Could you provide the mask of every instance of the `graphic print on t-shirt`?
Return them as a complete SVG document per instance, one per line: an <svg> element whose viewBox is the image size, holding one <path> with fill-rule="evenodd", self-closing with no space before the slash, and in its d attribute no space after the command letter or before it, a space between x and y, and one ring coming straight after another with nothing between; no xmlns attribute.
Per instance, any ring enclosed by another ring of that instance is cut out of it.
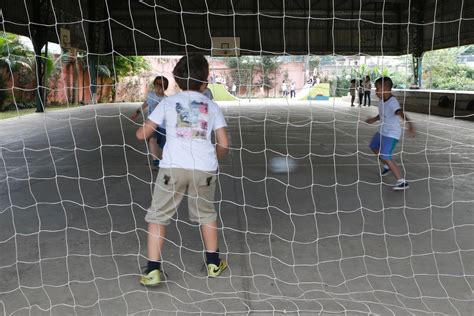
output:
<svg viewBox="0 0 474 316"><path fill-rule="evenodd" d="M189 105L189 109L184 107L179 103L176 103L176 111L178 115L177 120L176 133L177 137L189 139L206 139L207 132L208 126L208 104L203 102L197 102L193 100Z"/></svg>

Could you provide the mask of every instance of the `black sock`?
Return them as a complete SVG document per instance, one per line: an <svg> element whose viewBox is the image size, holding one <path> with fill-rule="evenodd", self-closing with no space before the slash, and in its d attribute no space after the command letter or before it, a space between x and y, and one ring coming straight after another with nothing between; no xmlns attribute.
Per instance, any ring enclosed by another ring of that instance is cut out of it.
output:
<svg viewBox="0 0 474 316"><path fill-rule="evenodd" d="M160 270L161 266L161 262L159 261L148 261L148 263L146 273L148 273L152 271L157 269Z"/></svg>
<svg viewBox="0 0 474 316"><path fill-rule="evenodd" d="M206 250L206 264L213 264L217 266L219 266L220 262L219 253L219 249L217 249L216 252L207 252Z"/></svg>

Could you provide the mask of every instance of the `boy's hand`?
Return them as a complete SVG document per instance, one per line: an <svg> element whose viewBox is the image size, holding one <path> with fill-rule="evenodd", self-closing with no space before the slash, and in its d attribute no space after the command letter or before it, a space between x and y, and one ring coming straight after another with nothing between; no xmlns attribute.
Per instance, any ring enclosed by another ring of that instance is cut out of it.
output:
<svg viewBox="0 0 474 316"><path fill-rule="evenodd" d="M411 137L415 137L416 133L415 126L414 128L414 124L410 121L407 122L407 127L408 135Z"/></svg>
<svg viewBox="0 0 474 316"><path fill-rule="evenodd" d="M365 121L366 123L371 124L379 120L380 119L378 114L377 116L368 118Z"/></svg>
<svg viewBox="0 0 474 316"><path fill-rule="evenodd" d="M140 114L139 110L137 110L130 116L130 120L131 119L135 121L139 114Z"/></svg>
<svg viewBox="0 0 474 316"><path fill-rule="evenodd" d="M143 124L143 125L138 128L136 132L136 136L138 140L146 140L150 138L155 132L158 126L157 124L150 120L146 120Z"/></svg>

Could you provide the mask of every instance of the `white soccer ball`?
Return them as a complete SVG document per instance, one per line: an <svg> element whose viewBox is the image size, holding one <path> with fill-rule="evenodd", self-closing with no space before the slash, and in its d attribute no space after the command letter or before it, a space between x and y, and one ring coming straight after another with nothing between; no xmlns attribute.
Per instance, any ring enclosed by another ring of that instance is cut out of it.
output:
<svg viewBox="0 0 474 316"><path fill-rule="evenodd" d="M269 161L269 167L271 172L276 173L285 173L292 172L296 169L297 165L295 160L290 157L271 157Z"/></svg>

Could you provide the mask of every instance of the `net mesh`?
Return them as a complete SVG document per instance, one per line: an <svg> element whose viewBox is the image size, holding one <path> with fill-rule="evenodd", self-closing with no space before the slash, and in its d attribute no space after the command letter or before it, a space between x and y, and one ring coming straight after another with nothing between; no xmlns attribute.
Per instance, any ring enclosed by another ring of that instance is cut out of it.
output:
<svg viewBox="0 0 474 316"><path fill-rule="evenodd" d="M146 225L144 217L150 203L156 172L150 163L148 145L135 139L137 124L129 118L138 104L121 103L94 105L25 116L0 123L0 314L109 315L129 314L146 315L225 314L374 315L469 315L474 313L474 227L473 162L474 128L470 121L457 118L471 115L459 110L451 119L430 114L408 114L418 130L415 138L402 137L393 155L411 186L409 191L392 192L393 179L380 176L381 168L367 146L376 128L363 122L366 118L377 114L375 98L371 107L350 107L348 98L317 99L301 101L314 82L306 83L309 75L284 65L280 69L284 79L304 78L297 88L297 99L283 98L280 82L267 96L264 81L252 77L241 59L224 77L236 72L239 99L219 103L226 116L231 144L230 155L220 162L216 206L218 213L220 253L229 263L229 269L216 279L209 279L203 266L203 245L197 224L188 221L187 203L183 203L168 230L162 258L165 280L156 288L141 287L138 281L146 261ZM362 17L362 0L353 21L358 25L360 35L368 24L382 25L380 41L383 50L385 21L384 8L387 1L378 1L382 14L372 21ZM122 25L157 46L165 41L158 13L153 34L146 34L133 27ZM141 1L144 10L168 11L178 17L193 13L179 2L181 9L176 12L159 3ZM289 21L303 17L259 11L258 1L255 16ZM327 18L304 17L308 26L323 21L341 22L334 8ZM289 53L262 50L249 52L260 56L253 60L263 68L263 55L283 53L288 63ZM117 23L105 1L106 19L87 20L94 24ZM11 88L0 90L14 95L36 89L25 88L14 81ZM358 36L359 52L353 58L360 61L368 52L363 51L365 37ZM400 91L396 95L403 107L411 101L409 92ZM217 77L222 69L221 58L209 57ZM184 33L183 43L172 44L205 46ZM0 13L3 30L14 24L5 13ZM219 16L208 8L204 15L209 24ZM160 65L153 69L171 79L171 71ZM335 57L339 43L333 30L330 35ZM62 77L62 88L47 87L53 91L70 89L67 79ZM460 15L449 21L460 24L466 18L461 7ZM410 18L402 23L410 36L413 25ZM378 64L381 68L391 60L381 54ZM328 75L341 75L342 66L335 66ZM434 46L436 26L447 22L434 20L432 37ZM115 86L109 82L98 82L98 89ZM69 22L78 29L87 19ZM347 94L347 88L335 85L334 90ZM245 14L232 10L235 34L235 18ZM111 50L106 54L118 54L112 39ZM222 83L216 83L215 94L219 94ZM206 42L212 41L210 32L203 37ZM286 47L288 33L281 38ZM309 62L315 55L302 56ZM29 20L26 28L38 24ZM57 13L51 1L51 14ZM258 31L255 35L262 42L262 36ZM140 48L133 38L139 56ZM435 14L439 4L434 1Z"/></svg>

